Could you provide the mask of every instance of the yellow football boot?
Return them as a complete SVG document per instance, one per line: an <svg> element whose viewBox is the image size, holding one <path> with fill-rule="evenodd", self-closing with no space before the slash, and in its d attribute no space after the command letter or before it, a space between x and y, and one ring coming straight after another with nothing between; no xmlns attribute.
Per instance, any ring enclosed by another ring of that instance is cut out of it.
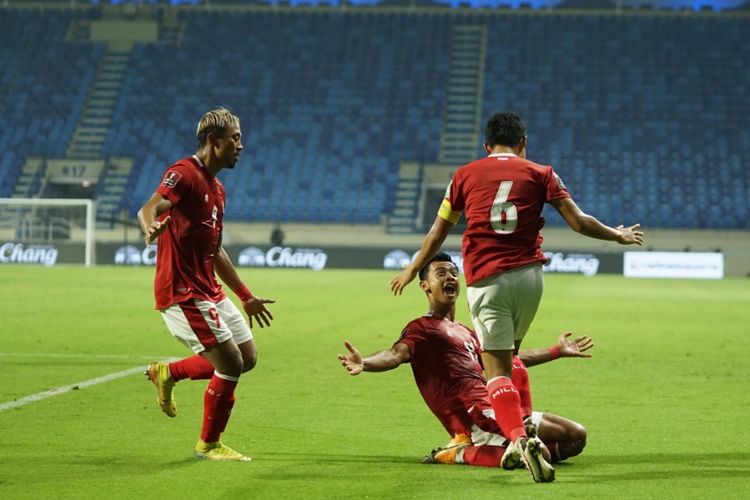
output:
<svg viewBox="0 0 750 500"><path fill-rule="evenodd" d="M158 393L157 402L164 413L171 417L175 417L177 410L176 401L173 394L175 384L170 375L168 363L155 362L148 365L147 370L145 374L156 387Z"/></svg>
<svg viewBox="0 0 750 500"><path fill-rule="evenodd" d="M246 456L240 453L235 450L224 445L220 442L206 442L199 440L194 449L194 456L199 459L217 461L252 461L251 457Z"/></svg>

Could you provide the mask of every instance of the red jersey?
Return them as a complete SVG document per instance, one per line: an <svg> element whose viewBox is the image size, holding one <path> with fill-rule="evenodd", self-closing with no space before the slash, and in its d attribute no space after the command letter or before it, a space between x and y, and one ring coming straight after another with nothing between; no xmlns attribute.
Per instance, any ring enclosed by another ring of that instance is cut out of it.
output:
<svg viewBox="0 0 750 500"><path fill-rule="evenodd" d="M172 202L173 206L162 218L170 215L172 219L167 228L157 239L157 256L154 286L157 309L164 309L173 304L193 298L218 302L226 297L214 274L214 256L218 252L221 238L225 196L224 188L220 181L209 174L196 157L188 157L178 161L166 170L157 192Z"/></svg>
<svg viewBox="0 0 750 500"><path fill-rule="evenodd" d="M541 215L545 202L571 197L563 183L550 166L542 166L512 154L491 154L461 167L454 174L439 212L441 217L454 223L458 221L461 212L465 212L467 227L463 236L462 249L464 261L464 271L468 285L493 275L522 266L546 260L541 249L542 238L539 232L544 225L544 219Z"/></svg>
<svg viewBox="0 0 750 500"><path fill-rule="evenodd" d="M403 343L411 350L411 365L415 381L426 404L450 434L465 433L471 428L473 422L468 410L473 406L482 407L487 405L487 390L481 364L479 360L480 346L476 335L464 325L440 318L429 316L423 316L412 321L406 325L397 343Z"/></svg>

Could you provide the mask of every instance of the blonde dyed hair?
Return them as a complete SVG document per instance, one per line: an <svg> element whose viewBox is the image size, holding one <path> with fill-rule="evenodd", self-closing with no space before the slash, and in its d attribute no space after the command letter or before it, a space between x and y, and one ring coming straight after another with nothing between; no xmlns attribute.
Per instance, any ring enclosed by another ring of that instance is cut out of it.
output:
<svg viewBox="0 0 750 500"><path fill-rule="evenodd" d="M208 135L213 134L218 137L223 137L227 129L232 126L239 126L240 122L239 118L226 108L219 107L206 112L200 120L196 132L196 137L199 145L203 146L206 142Z"/></svg>

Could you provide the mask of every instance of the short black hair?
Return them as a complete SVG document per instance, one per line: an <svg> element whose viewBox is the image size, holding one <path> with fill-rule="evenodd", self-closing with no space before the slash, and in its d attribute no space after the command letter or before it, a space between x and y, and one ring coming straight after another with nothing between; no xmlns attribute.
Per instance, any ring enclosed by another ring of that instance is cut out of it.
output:
<svg viewBox="0 0 750 500"><path fill-rule="evenodd" d="M520 117L513 113L496 113L486 122L485 137L486 144L490 146L501 145L511 147L517 146L526 135L526 128Z"/></svg>
<svg viewBox="0 0 750 500"><path fill-rule="evenodd" d="M457 267L455 263L452 259L450 255L445 252L439 252L434 256L420 269L419 273L419 277L420 281L425 280L429 271L430 264L437 261L440 262L449 262Z"/></svg>

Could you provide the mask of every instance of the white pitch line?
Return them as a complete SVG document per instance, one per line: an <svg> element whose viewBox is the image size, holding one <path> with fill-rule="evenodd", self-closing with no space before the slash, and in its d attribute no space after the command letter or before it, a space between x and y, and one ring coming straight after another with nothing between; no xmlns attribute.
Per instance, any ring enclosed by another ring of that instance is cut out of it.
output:
<svg viewBox="0 0 750 500"><path fill-rule="evenodd" d="M55 353L33 352L22 353L10 352L0 352L0 357L38 357L61 358L76 358L99 359L140 359L159 360L168 359L168 356L160 355L136 355L114 354L102 354L80 353Z"/></svg>
<svg viewBox="0 0 750 500"><path fill-rule="evenodd" d="M27 404L69 392L78 389L82 389L91 386L121 378L146 370L146 365L137 367L88 380L37 393L12 401L6 403L0 404L0 412L26 405Z"/></svg>

